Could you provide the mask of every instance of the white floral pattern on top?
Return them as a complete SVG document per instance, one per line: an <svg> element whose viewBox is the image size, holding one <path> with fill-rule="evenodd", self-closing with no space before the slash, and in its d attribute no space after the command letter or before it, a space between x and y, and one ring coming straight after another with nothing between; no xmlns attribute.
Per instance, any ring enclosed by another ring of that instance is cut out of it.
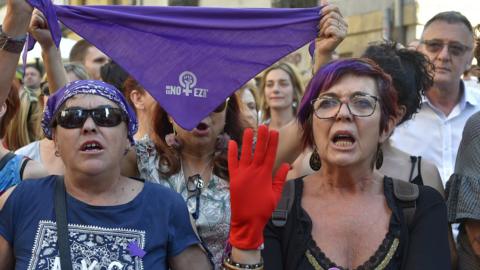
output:
<svg viewBox="0 0 480 270"><path fill-rule="evenodd" d="M204 243L213 256L213 261L215 265L215 269L221 269L222 258L225 245L228 238L230 222L230 201L229 182L214 175L207 186L202 189L200 197L200 201L199 218L195 221L198 232ZM137 163L141 178L153 182L161 184L174 190L180 194L186 202L190 213L195 213L196 207L196 200L194 196L189 199L188 192L186 188L185 177L182 169L176 174L167 179L161 177L159 173L159 157L154 144L148 136L146 136L136 142Z"/></svg>
<svg viewBox="0 0 480 270"><path fill-rule="evenodd" d="M143 270L143 263L142 259L136 256L132 257L129 252L128 245L133 242L137 242L140 248L144 248L145 240L145 231L117 228L102 228L102 227L68 224L68 229L73 269L120 269ZM60 264L57 245L57 232L56 223L52 221L40 221L32 250L31 260L29 264L28 270L41 270L60 269Z"/></svg>

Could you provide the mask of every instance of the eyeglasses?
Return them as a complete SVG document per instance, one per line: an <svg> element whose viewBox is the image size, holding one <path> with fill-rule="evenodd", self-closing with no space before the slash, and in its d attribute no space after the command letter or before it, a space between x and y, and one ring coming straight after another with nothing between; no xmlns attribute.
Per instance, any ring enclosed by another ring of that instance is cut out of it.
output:
<svg viewBox="0 0 480 270"><path fill-rule="evenodd" d="M204 186L204 182L199 173L194 175L187 178L187 185L186 185L188 193L190 194L187 199L187 204L190 199L195 198L196 202L195 207L195 211L196 212L192 213L192 216L196 221L199 217L200 202L200 198L201 190L202 190Z"/></svg>
<svg viewBox="0 0 480 270"><path fill-rule="evenodd" d="M220 113L224 111L227 107L230 97L228 98L216 108L213 112L218 113Z"/></svg>
<svg viewBox="0 0 480 270"><path fill-rule="evenodd" d="M96 125L104 127L113 127L119 125L123 121L127 122L127 119L122 110L118 108L114 108L106 106L96 108L92 109L72 108L68 108L63 110L59 112L56 118L54 125L57 124L63 127L68 129L81 128L84 124L88 117L92 118Z"/></svg>
<svg viewBox="0 0 480 270"><path fill-rule="evenodd" d="M339 98L331 96L322 96L310 102L313 108L315 116L321 119L326 119L335 118L340 110L341 105L345 103L350 113L355 116L362 117L366 117L370 116L374 113L378 99L378 97L363 93L358 93L349 97L347 102L342 102Z"/></svg>
<svg viewBox="0 0 480 270"><path fill-rule="evenodd" d="M447 46L448 53L453 56L463 56L467 51L471 50L471 47L462 44L458 42L445 42L441 40L434 39L432 40L422 40L421 43L425 45L426 50L431 53L438 53L445 47L443 46Z"/></svg>

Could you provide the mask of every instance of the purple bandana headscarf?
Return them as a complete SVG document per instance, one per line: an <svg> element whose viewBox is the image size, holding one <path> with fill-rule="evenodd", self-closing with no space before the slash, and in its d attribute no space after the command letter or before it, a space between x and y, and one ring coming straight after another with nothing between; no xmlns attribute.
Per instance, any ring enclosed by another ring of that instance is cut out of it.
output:
<svg viewBox="0 0 480 270"><path fill-rule="evenodd" d="M81 80L72 82L61 88L48 98L41 125L44 133L47 138L52 139L52 122L59 109L65 102L65 101L74 96L80 94L88 94L101 96L116 103L129 119L127 127L128 131L128 137L132 145L134 144L133 135L137 132L138 124L136 116L134 111L125 99L121 92L111 85L100 81L88 80Z"/></svg>
<svg viewBox="0 0 480 270"><path fill-rule="evenodd" d="M191 130L230 95L253 77L286 55L296 50L316 38L318 23L320 19L320 7L301 9L278 9L274 8L252 9L207 8L193 7L101 6L54 6L57 16L66 26L101 50L119 64L137 80L183 128ZM42 2L50 0L28 0L32 2Z"/></svg>

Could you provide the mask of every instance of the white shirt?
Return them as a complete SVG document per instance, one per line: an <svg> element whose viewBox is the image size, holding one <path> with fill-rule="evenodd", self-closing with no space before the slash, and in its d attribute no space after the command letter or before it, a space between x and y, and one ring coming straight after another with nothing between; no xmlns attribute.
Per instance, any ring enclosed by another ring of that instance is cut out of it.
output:
<svg viewBox="0 0 480 270"><path fill-rule="evenodd" d="M439 170L444 187L454 170L457 152L461 141L464 126L469 117L476 112L480 110L480 92L476 89L464 86L463 82L461 82L461 89L464 89L461 99L448 116L438 109L425 97L423 98L420 111L411 120L404 123L396 128L391 139L394 146L412 155L420 156L434 163Z"/></svg>

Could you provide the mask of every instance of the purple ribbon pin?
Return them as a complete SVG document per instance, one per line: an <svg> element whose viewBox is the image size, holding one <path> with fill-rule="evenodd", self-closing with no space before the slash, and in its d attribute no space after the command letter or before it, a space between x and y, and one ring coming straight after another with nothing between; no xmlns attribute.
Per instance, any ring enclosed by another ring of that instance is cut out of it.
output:
<svg viewBox="0 0 480 270"><path fill-rule="evenodd" d="M146 252L142 249L140 247L138 244L138 243L135 239L135 241L129 243L127 247L131 256L133 257L137 256L136 257L142 258L145 256Z"/></svg>

